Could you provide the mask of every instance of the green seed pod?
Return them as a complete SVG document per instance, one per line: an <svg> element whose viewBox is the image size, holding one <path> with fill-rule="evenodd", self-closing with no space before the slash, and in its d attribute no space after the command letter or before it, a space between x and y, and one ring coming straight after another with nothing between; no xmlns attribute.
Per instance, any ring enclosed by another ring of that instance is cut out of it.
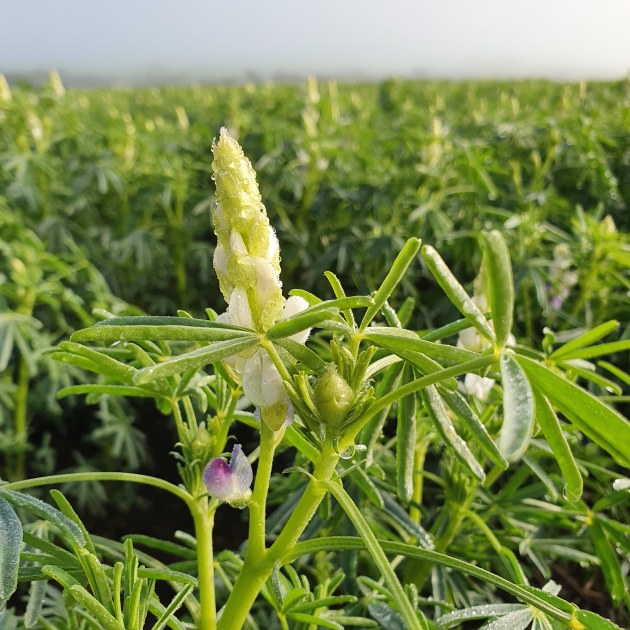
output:
<svg viewBox="0 0 630 630"><path fill-rule="evenodd" d="M355 395L353 391L344 378L339 375L337 368L334 364L330 364L326 369L323 375L314 387L315 402L321 418L328 428L334 431L340 427L354 403Z"/></svg>

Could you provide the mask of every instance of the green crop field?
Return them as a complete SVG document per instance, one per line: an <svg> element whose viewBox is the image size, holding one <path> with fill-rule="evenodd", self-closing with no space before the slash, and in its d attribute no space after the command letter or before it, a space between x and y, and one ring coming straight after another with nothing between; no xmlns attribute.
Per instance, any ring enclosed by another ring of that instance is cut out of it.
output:
<svg viewBox="0 0 630 630"><path fill-rule="evenodd" d="M630 516L628 424L630 320L630 83L474 82L414 82L393 79L376 84L307 81L303 84L67 90L55 73L44 87L9 86L0 74L0 480L0 603L13 594L0 618L0 628L214 628L216 611L226 604L218 628L362 628L607 629L629 625ZM266 298L252 297L275 254L257 254L255 265L238 254L261 247L248 214L253 173L237 181L234 162L213 162L212 143L224 126L253 163L265 210L279 242L282 290L268 279L280 304L292 291L310 310L262 325ZM257 467L253 495L239 494L250 510L232 511L199 475L228 448L234 434ZM297 420L280 428L251 392L254 369L263 370L263 392L276 379ZM170 509L129 484L110 484L116 474L178 494L192 513L157 520ZM211 215L237 217L218 250ZM218 512L212 577L198 560L212 551L211 526ZM54 509L29 497L49 500L48 483L62 487ZM241 282L247 306L245 319L234 304ZM291 539L292 510L304 520ZM301 493L313 495L313 509L302 508ZM282 553L273 550L284 539L293 541ZM313 327L307 342L293 339ZM260 576L256 589L244 575Z"/></svg>

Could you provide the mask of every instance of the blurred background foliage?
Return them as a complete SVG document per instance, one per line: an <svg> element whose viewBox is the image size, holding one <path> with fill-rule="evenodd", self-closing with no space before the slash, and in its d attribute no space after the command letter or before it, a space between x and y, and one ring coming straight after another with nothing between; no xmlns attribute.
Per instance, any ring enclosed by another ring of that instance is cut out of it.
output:
<svg viewBox="0 0 630 630"><path fill-rule="evenodd" d="M412 82L392 79L378 84L341 84L311 80L301 85L258 85L147 89L67 90L54 72L49 84L36 89L9 86L0 78L0 425L1 477L11 479L61 470L146 470L156 459L162 476L175 478L175 466L166 456L174 437L156 428L155 409L102 395L94 408L73 398L56 401L59 388L86 379L85 372L50 361L45 351L77 329L92 324L94 308L120 314L174 314L180 307L200 316L206 307L224 308L212 266L214 237L208 213L213 200L210 146L221 125L228 126L255 164L264 201L281 243L284 291L299 287L331 298L324 271L332 270L352 294L376 289L407 237L416 236L436 246L457 276L470 287L480 265L477 234L495 226L503 231L511 250L517 294L515 333L518 341L538 347L566 341L579 330L616 318L621 325L614 339L630 337L630 212L630 82L563 84L547 82ZM452 461L427 452L426 495L459 504L474 496L470 509L484 520L498 519L500 544L518 551L545 580L562 574L576 601L614 616L599 589L589 589L573 566L607 565L606 582L625 574L627 503L619 492L612 504L601 504L618 469L594 444L584 445L574 437L579 466L588 473L584 504L559 511L548 499L562 501L560 477L540 464L550 454L542 440L502 487L475 490L460 484ZM420 329L451 322L456 313L426 269L416 263L398 295L417 298L410 327ZM486 557L496 540L474 528L475 517L462 510L455 532L445 543L455 555ZM123 487L113 495L96 483L78 485L73 500L79 509L102 513L106 499L120 511L139 504ZM383 517L381 496L395 495L386 473L392 466L391 441L378 455L384 473L377 493L367 493L362 504L375 528ZM445 573L435 593L462 606L475 605L474 586ZM628 353L613 356L605 366L619 391L627 386ZM394 520L378 532L385 537L413 539L408 519ZM623 411L629 397L611 395L601 383L588 386ZM610 513L598 519L610 547L602 546L588 504ZM279 505L296 488L278 478L274 493ZM439 509L428 501L423 520L439 521ZM323 556L312 571L330 576L332 570ZM351 592L362 592L348 556ZM615 547L623 553L598 560L598 552Z"/></svg>

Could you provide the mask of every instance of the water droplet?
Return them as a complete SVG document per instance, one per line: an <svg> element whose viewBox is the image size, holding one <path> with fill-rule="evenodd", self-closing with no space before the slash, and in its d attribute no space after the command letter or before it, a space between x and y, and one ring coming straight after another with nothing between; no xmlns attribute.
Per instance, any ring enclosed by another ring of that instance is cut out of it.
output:
<svg viewBox="0 0 630 630"><path fill-rule="evenodd" d="M360 452L367 451L367 445L363 444L356 444L355 446L355 450L358 452Z"/></svg>
<svg viewBox="0 0 630 630"><path fill-rule="evenodd" d="M346 449L342 452L340 454L341 459L346 460L347 460L351 459L354 455L356 451L356 449L354 445L352 445Z"/></svg>
<svg viewBox="0 0 630 630"><path fill-rule="evenodd" d="M326 438L327 428L325 423L321 422L319 425L319 429L320 437L321 441L324 442Z"/></svg>

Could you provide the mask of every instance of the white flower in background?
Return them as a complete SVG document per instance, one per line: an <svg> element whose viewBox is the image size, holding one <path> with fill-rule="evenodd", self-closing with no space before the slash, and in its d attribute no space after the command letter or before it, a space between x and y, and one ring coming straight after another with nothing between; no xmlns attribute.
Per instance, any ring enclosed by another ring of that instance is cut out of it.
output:
<svg viewBox="0 0 630 630"><path fill-rule="evenodd" d="M488 397L494 385L495 381L490 378L480 376L476 374L469 373L465 375L463 386L464 391L468 394L474 396L481 401L485 401Z"/></svg>
<svg viewBox="0 0 630 630"><path fill-rule="evenodd" d="M280 319L289 317L307 309L308 303L297 295L284 300L280 278L279 244L262 202L254 170L239 144L222 128L217 142L213 143L214 160L212 166L216 188L217 203L211 212L218 241L213 261L222 292L228 304L227 312L218 317L220 321L264 332ZM270 428L277 430L286 422L292 410L279 373L268 354L261 348L245 351L226 360L242 384L245 395L260 411L261 418ZM304 344L311 330L305 330L291 337L296 341Z"/></svg>

